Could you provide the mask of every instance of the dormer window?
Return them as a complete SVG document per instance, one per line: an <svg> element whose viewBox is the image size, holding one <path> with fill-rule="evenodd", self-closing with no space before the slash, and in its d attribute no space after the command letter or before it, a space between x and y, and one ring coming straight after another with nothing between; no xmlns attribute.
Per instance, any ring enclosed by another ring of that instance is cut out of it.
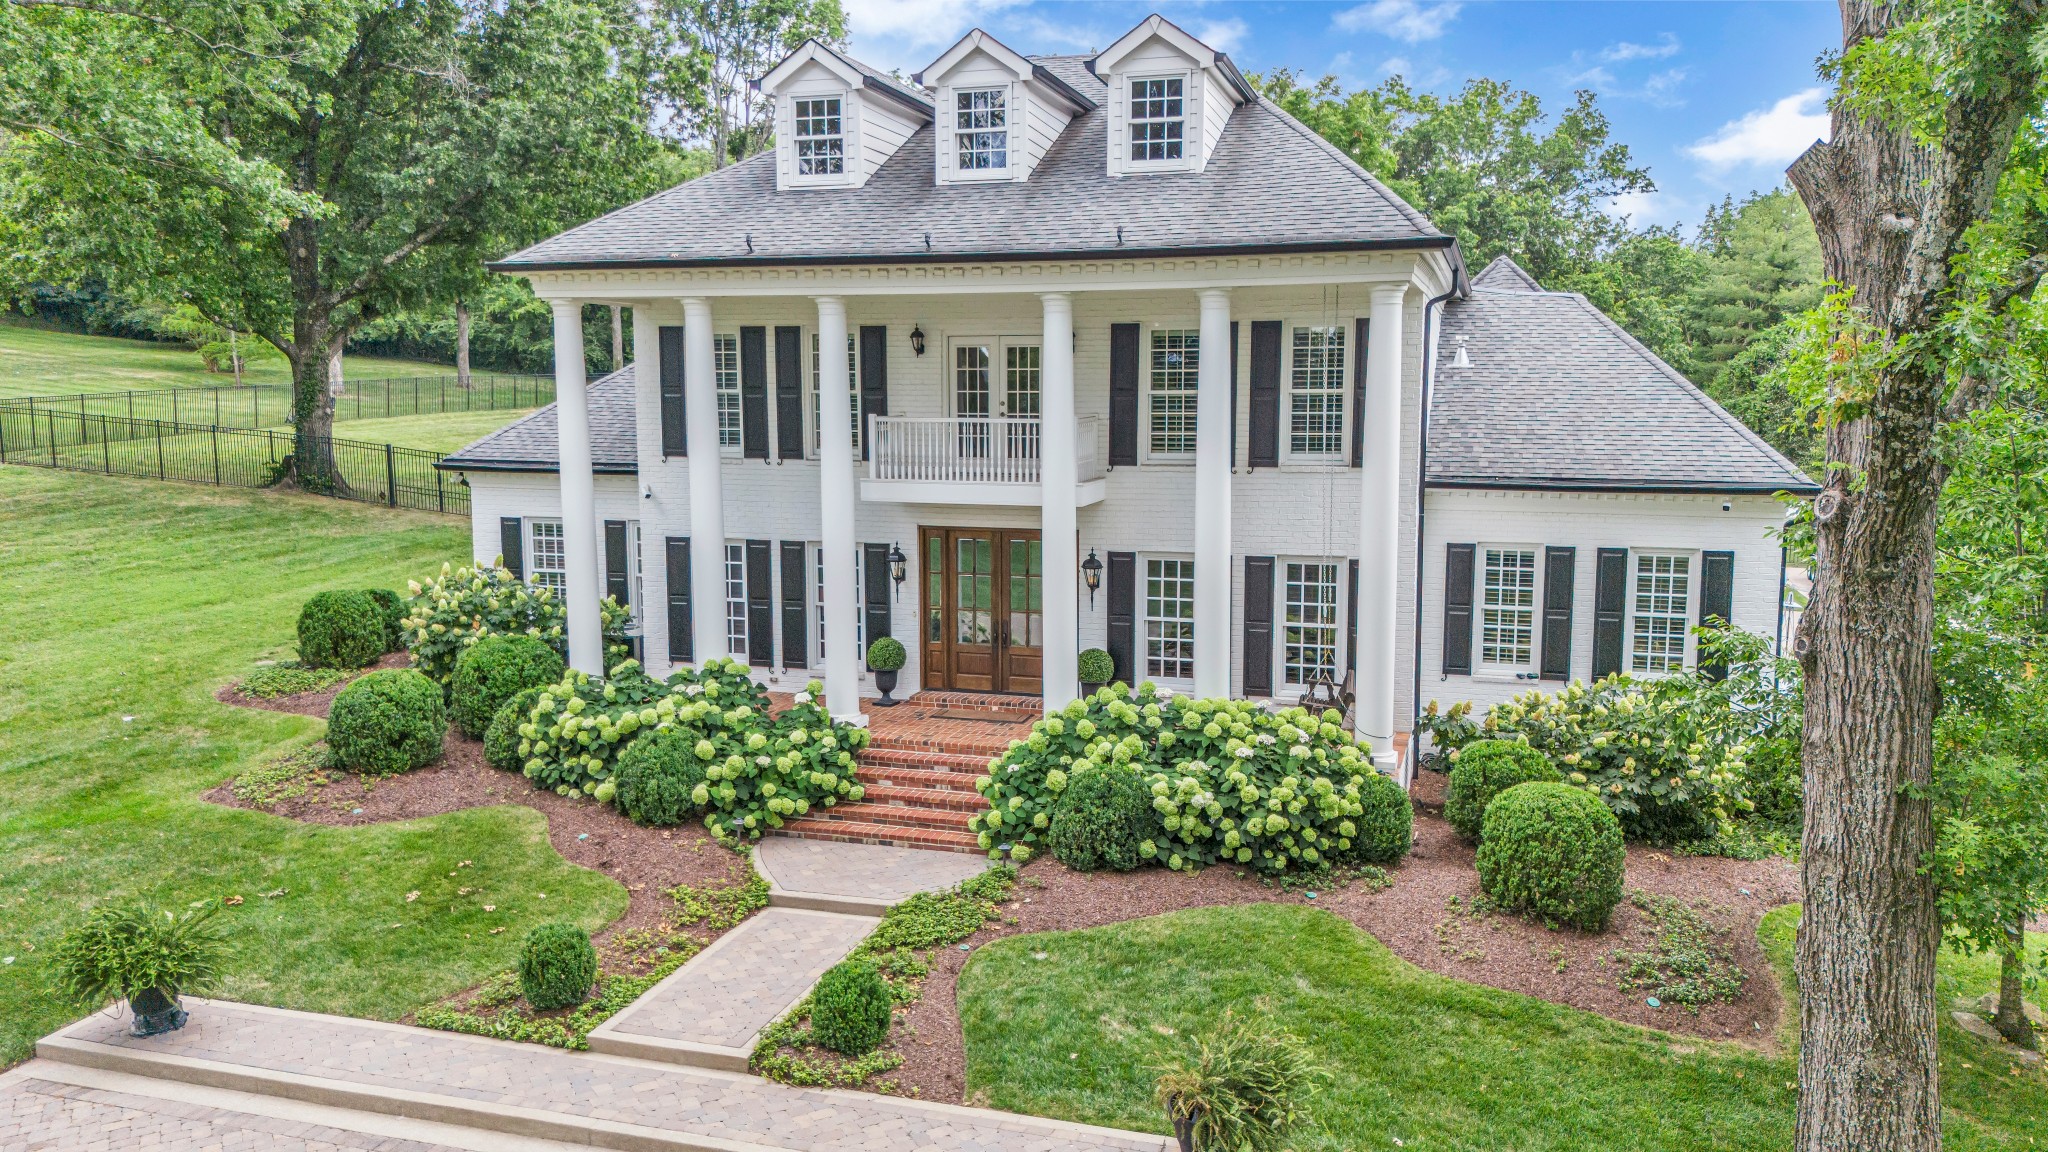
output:
<svg viewBox="0 0 2048 1152"><path fill-rule="evenodd" d="M1135 78L1130 81L1130 159L1135 163L1181 161L1184 155L1184 79L1179 77Z"/></svg>
<svg viewBox="0 0 2048 1152"><path fill-rule="evenodd" d="M957 150L956 165L959 173L1002 172L1009 168L1008 95L1006 88L955 89L955 137Z"/></svg>
<svg viewBox="0 0 2048 1152"><path fill-rule="evenodd" d="M795 140L797 176L823 176L844 174L845 168L845 141L842 122L842 102L839 96L799 99L795 101Z"/></svg>

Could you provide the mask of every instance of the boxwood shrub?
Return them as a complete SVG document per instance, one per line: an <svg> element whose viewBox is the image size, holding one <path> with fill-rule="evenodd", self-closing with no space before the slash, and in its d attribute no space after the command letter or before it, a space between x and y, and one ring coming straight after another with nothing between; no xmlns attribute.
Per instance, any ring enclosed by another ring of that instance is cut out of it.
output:
<svg viewBox="0 0 2048 1152"><path fill-rule="evenodd" d="M459 654L450 683L451 716L460 731L473 738L482 738L501 706L514 695L528 688L546 686L561 682L566 670L563 658L538 637L519 635L495 635L485 637Z"/></svg>
<svg viewBox="0 0 2048 1152"><path fill-rule="evenodd" d="M1552 925L1562 924L1593 932L1604 931L1623 892L1625 849L1621 825L1613 813L1592 794L1566 784L1531 782L1505 790L1487 807L1476 864L1483 891L1498 906L1535 915Z"/></svg>
<svg viewBox="0 0 2048 1152"><path fill-rule="evenodd" d="M491 767L506 771L520 771L524 762L519 750L521 739L519 728L526 723L545 687L532 687L520 691L502 705L486 730L484 741L485 760Z"/></svg>
<svg viewBox="0 0 2048 1152"><path fill-rule="evenodd" d="M814 990L810 1014L811 1036L815 1043L849 1057L860 1057L876 1049L887 1036L893 1009L890 989L873 962L861 958L842 962L826 972Z"/></svg>
<svg viewBox="0 0 2048 1152"><path fill-rule="evenodd" d="M343 767L363 775L387 775L401 773L432 762L441 755L447 723L439 686L412 669L389 669L368 673L351 682L337 694L330 711L327 744Z"/></svg>
<svg viewBox="0 0 2048 1152"><path fill-rule="evenodd" d="M1338 854L1342 860L1380 865L1391 864L1406 856L1412 847L1414 811L1408 792L1390 777L1374 772L1366 776L1360 787L1361 814L1355 819L1356 829L1350 850Z"/></svg>
<svg viewBox="0 0 2048 1152"><path fill-rule="evenodd" d="M1493 739L1474 742L1456 752L1449 777L1444 813L1445 820L1466 840L1480 839L1484 814L1492 800L1507 789L1526 782L1560 783L1564 777L1543 753L1513 739Z"/></svg>
<svg viewBox="0 0 2048 1152"><path fill-rule="evenodd" d="M380 588L365 590L365 595L369 596L376 606L385 630L385 652L394 652L404 650L404 622L405 613L404 602L395 591Z"/></svg>
<svg viewBox="0 0 2048 1152"><path fill-rule="evenodd" d="M637 822L655 826L676 825L706 807L711 801L706 763L694 755L691 741L678 728L657 728L632 741L620 755L617 763L615 803L621 813Z"/></svg>
<svg viewBox="0 0 2048 1152"><path fill-rule="evenodd" d="M595 984L598 966L596 952L586 931L572 924L554 922L539 925L527 936L520 954L518 972L522 994L533 1008L543 1011L569 1007L581 1003Z"/></svg>
<svg viewBox="0 0 2048 1152"><path fill-rule="evenodd" d="M385 626L376 604L367 593L356 591L327 591L317 593L305 602L297 623L298 650L301 662L313 668L357 669L373 663L385 652Z"/></svg>
<svg viewBox="0 0 2048 1152"><path fill-rule="evenodd" d="M1087 872L1106 870L1129 871L1147 862L1141 846L1164 835L1159 815L1152 806L1153 796L1134 770L1127 765L1099 765L1088 771L1074 773L1055 804L1047 826L1047 843L1053 855L1072 870ZM1040 811L1033 821L1046 817Z"/></svg>

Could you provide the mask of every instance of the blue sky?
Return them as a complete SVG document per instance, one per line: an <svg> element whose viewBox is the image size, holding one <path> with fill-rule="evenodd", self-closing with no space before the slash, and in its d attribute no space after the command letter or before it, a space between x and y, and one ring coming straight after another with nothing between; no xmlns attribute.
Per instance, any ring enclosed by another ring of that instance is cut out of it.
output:
<svg viewBox="0 0 2048 1152"><path fill-rule="evenodd" d="M1705 208L1725 195L1776 186L1792 156L1827 130L1823 88L1814 71L1817 57L1840 43L1837 7L1822 0L1767 2L1462 2L1458 0L1125 3L1096 0L847 0L854 54L872 64L914 73L971 27L982 27L1022 53L1082 52L1103 47L1155 10L1257 72L1287 66L1312 78L1334 73L1348 88L1370 86L1397 72L1416 86L1448 94L1476 76L1499 78L1539 95L1547 108L1561 107L1579 87L1596 91L1619 139L1649 166L1659 191L1615 206L1638 224L1697 224Z"/></svg>

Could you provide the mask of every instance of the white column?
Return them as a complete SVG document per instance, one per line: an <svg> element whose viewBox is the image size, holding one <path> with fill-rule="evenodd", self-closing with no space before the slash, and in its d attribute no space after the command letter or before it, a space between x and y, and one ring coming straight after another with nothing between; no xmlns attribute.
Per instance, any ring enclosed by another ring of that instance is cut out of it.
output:
<svg viewBox="0 0 2048 1152"><path fill-rule="evenodd" d="M1228 290L1206 289L1197 292L1200 307L1195 488L1194 691L1198 698L1217 698L1230 696L1232 511L1230 441L1230 304Z"/></svg>
<svg viewBox="0 0 2048 1152"><path fill-rule="evenodd" d="M821 561L824 573L824 630L826 659L825 698L834 720L864 725L867 719L860 706L859 678L866 656L855 642L858 588L855 583L856 560L855 453L843 420L851 408L853 384L847 358L842 351L847 345L847 320L843 300L829 296L816 298L820 347L820 455Z"/></svg>
<svg viewBox="0 0 2048 1152"><path fill-rule="evenodd" d="M552 301L560 492L565 559L565 601L570 667L600 678L606 672L599 611L600 585L598 570L597 534L582 321L580 301Z"/></svg>
<svg viewBox="0 0 2048 1152"><path fill-rule="evenodd" d="M660 462L658 421L660 360L658 326L651 309L644 303L632 305L633 359L636 410L644 415L640 421L641 440L655 445L652 454L644 453L637 442L634 450L641 469L636 495L641 532L641 559L645 572L666 574L664 537L671 525L656 518L654 500L640 495L640 491L652 491L647 478L652 471L648 462ZM667 597L649 594L638 607L643 629L642 642L647 672L658 677L667 675L679 661L668 649Z"/></svg>
<svg viewBox="0 0 2048 1152"><path fill-rule="evenodd" d="M709 299L692 297L681 300L685 317L684 380L689 481L692 632L694 655L698 663L726 655L725 534L722 511L722 482L712 317Z"/></svg>
<svg viewBox="0 0 2048 1152"><path fill-rule="evenodd" d="M1400 491L1400 417L1406 284L1376 286L1372 289L1363 428L1364 439L1361 493L1358 651L1354 735L1369 744L1376 763L1385 768L1393 768L1396 612Z"/></svg>
<svg viewBox="0 0 2048 1152"><path fill-rule="evenodd" d="M1076 514L1077 460L1071 296L1063 292L1041 294L1043 319L1040 388L1041 524L1042 542L1043 706L1048 714L1073 701L1078 695L1078 548Z"/></svg>

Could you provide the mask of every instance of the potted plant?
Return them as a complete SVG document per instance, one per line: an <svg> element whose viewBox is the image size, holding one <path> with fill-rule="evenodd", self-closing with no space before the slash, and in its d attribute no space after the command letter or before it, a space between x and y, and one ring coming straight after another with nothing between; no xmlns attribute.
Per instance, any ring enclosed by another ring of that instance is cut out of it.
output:
<svg viewBox="0 0 2048 1152"><path fill-rule="evenodd" d="M132 1036L149 1036L181 1028L188 1017L180 1002L181 994L203 992L217 977L227 944L211 923L223 906L209 901L180 914L145 903L96 907L81 925L65 935L56 949L58 989L77 1001L96 1007L113 997L126 998L133 1013Z"/></svg>
<svg viewBox="0 0 2048 1152"><path fill-rule="evenodd" d="M1081 651L1078 660L1078 673L1081 684L1081 693L1084 697L1091 696L1114 678L1115 673L1113 658L1103 649L1091 648Z"/></svg>
<svg viewBox="0 0 2048 1152"><path fill-rule="evenodd" d="M899 702L892 699L890 694L896 686L899 672L907 660L906 650L900 641L886 635L876 639L869 647L867 654L867 666L875 673L877 686L882 694L876 702L878 706L893 706Z"/></svg>
<svg viewBox="0 0 2048 1152"><path fill-rule="evenodd" d="M1181 1152L1273 1152L1286 1146L1286 1135L1308 1121L1308 1105L1331 1075L1315 1062L1306 1046L1289 1034L1226 1014L1210 1034L1196 1038L1190 1049L1157 1066L1156 1099L1164 1107Z"/></svg>

